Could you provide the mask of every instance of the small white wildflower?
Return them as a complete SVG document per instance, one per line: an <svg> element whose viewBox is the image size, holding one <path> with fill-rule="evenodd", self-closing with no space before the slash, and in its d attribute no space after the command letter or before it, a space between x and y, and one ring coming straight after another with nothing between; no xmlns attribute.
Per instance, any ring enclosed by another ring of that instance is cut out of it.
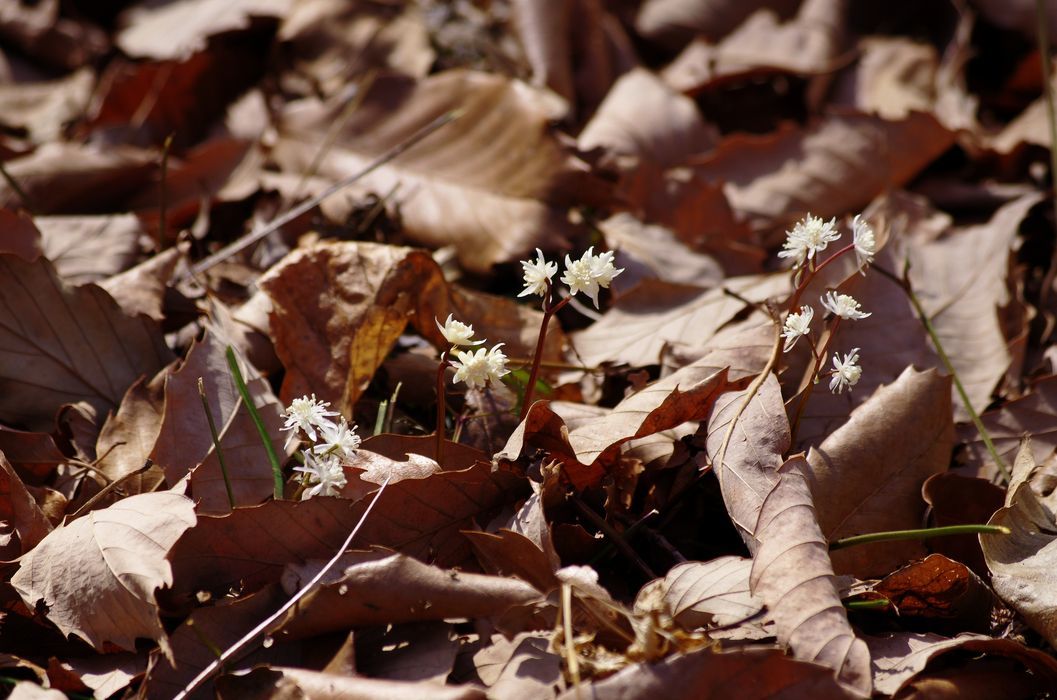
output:
<svg viewBox="0 0 1057 700"><path fill-rule="evenodd" d="M499 348L503 344L499 344L489 350L479 349L474 352L468 351L456 351L457 361L453 361L452 365L455 369L454 382L464 381L469 388L483 387L490 381L498 381L500 377L508 373L506 366L506 357Z"/></svg>
<svg viewBox="0 0 1057 700"><path fill-rule="evenodd" d="M322 441L310 449L317 454L332 454L341 459L350 459L361 444L361 438L355 431L356 425L350 427L342 416L337 423L332 423L322 428Z"/></svg>
<svg viewBox="0 0 1057 700"><path fill-rule="evenodd" d="M853 220L853 241L858 265L864 275L865 273L865 267L873 262L874 256L876 252L876 242L874 233L869 223L862 219L860 215L856 215Z"/></svg>
<svg viewBox="0 0 1057 700"><path fill-rule="evenodd" d="M813 308L804 304L798 313L789 313L787 315L781 335L785 338L785 342L783 352L788 352L793 348L800 337L806 335L810 330L810 325L813 318L814 312Z"/></svg>
<svg viewBox="0 0 1057 700"><path fill-rule="evenodd" d="M859 348L855 348L841 360L838 355L834 354L833 363L832 378L830 384L830 391L836 393L841 393L846 386L850 390L859 380L862 374L862 368L858 365L859 357Z"/></svg>
<svg viewBox="0 0 1057 700"><path fill-rule="evenodd" d="M314 443L317 439L316 428L324 429L333 424L329 417L340 415L336 412L326 410L330 402L317 401L314 394L310 397L305 396L293 400L290 405L284 412L286 420L282 430L302 429Z"/></svg>
<svg viewBox="0 0 1057 700"><path fill-rule="evenodd" d="M435 319L436 326L448 343L453 346L462 346L479 345L483 343L483 340L477 341L472 340L474 331L472 326L453 319L453 314L449 314L443 326L440 324L439 319Z"/></svg>
<svg viewBox="0 0 1057 700"><path fill-rule="evenodd" d="M817 253L825 249L829 243L840 239L840 234L836 229L836 222L835 218L827 222L820 218L807 214L803 220L796 223L792 231L787 232L787 239L783 246L783 250L778 253L778 257L794 259L793 267L798 269L806 260L813 259Z"/></svg>
<svg viewBox="0 0 1057 700"><path fill-rule="evenodd" d="M566 266L565 274L559 279L568 286L572 295L582 292L591 299L594 304L598 309L598 296L600 288L608 288L612 280L624 271L614 267L612 260L614 255L612 250L593 256L593 245L583 255L579 260L573 261L568 254L565 259Z"/></svg>
<svg viewBox="0 0 1057 700"><path fill-rule="evenodd" d="M821 304L830 312L842 319L848 319L857 320L864 319L872 314L861 311L859 302L849 295L843 294L839 294L834 291L830 291L824 296L820 298Z"/></svg>
<svg viewBox="0 0 1057 700"><path fill-rule="evenodd" d="M308 474L310 487L304 490L302 494L302 501L318 495L324 495L328 496L337 495L346 486L347 482L340 459L335 455L315 455L309 451L304 453L305 464L294 468L294 470Z"/></svg>
<svg viewBox="0 0 1057 700"><path fill-rule="evenodd" d="M541 250L536 248L537 258L535 262L529 261L520 261L523 268L525 289L517 296L521 297L529 295L546 295L549 283L558 269L557 263L546 261Z"/></svg>

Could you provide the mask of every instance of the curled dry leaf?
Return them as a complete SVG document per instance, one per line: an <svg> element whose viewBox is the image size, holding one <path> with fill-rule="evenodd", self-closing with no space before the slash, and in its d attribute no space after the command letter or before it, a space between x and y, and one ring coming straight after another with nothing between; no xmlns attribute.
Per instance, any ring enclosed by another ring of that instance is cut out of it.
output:
<svg viewBox="0 0 1057 700"><path fill-rule="evenodd" d="M735 527L752 552L756 552L759 546L756 529L760 511L765 500L777 484L780 469L790 445L790 429L777 377L772 373L764 381L742 410L749 389L726 392L718 398L707 421L706 452L719 481L727 511ZM716 464L734 416L741 413L734 425L722 464Z"/></svg>
<svg viewBox="0 0 1057 700"><path fill-rule="evenodd" d="M493 697L501 697L507 700L532 700L552 696L555 689L562 681L561 658L551 650L551 633L521 632L509 640L501 635L492 635L491 644L473 654L473 663L478 675Z"/></svg>
<svg viewBox="0 0 1057 700"><path fill-rule="evenodd" d="M157 641L166 654L172 654L167 637L158 617L155 589L173 584L172 569L166 557L171 547L196 522L193 501L171 491L131 496L108 508L95 511L54 530L21 560L21 567L10 581L27 606L33 609L42 604L47 618L65 634L77 634L101 651L108 642L128 650L135 650L135 638L144 637Z"/></svg>
<svg viewBox="0 0 1057 700"><path fill-rule="evenodd" d="M920 372L908 367L893 384L878 389L852 413L847 422L808 453L806 474L814 496L819 525L828 541L873 532L919 528L926 508L920 494L925 479L948 468L953 441L953 425L951 409L951 380L935 371ZM838 573L850 573L863 578L884 575L907 561L925 555L924 545L917 541L871 543L832 552L833 565Z"/></svg>
<svg viewBox="0 0 1057 700"><path fill-rule="evenodd" d="M635 19L635 26L639 33L648 38L669 47L684 43L697 35L702 35L711 41L717 41L734 29L757 10L765 7L784 17L793 14L798 3L791 0L644 0Z"/></svg>
<svg viewBox="0 0 1057 700"><path fill-rule="evenodd" d="M141 375L152 376L172 358L160 331L148 318L126 316L107 293L94 285L73 288L61 281L50 264L43 258L29 264L9 255L0 255L0 275L6 280L0 287L0 374L6 387L0 396L0 422L49 431L54 424L55 413L63 404L83 402L102 415L116 408L128 387Z"/></svg>
<svg viewBox="0 0 1057 700"><path fill-rule="evenodd" d="M336 180L351 175L440 116L456 110L460 116L401 157L364 177L361 183L399 206L404 232L415 241L433 247L454 245L461 264L471 272L487 272L494 263L525 259L535 246L553 250L579 229L569 222L564 209L575 203L603 203L609 198L606 190L583 163L551 136L546 123L555 114L550 98L524 84L494 75L464 71L448 71L415 83L395 76L376 79L356 111L343 120L336 111L346 109L344 102L327 105L305 105L284 115L279 126L282 135L274 155L283 168L301 173L310 167L335 122L340 124L334 145L319 166L319 174ZM389 114L398 109L401 119L380 119L379 114Z"/></svg>
<svg viewBox="0 0 1057 700"><path fill-rule="evenodd" d="M0 561L12 561L31 549L46 536L51 529L50 523L1 450L0 453L0 544Z"/></svg>
<svg viewBox="0 0 1057 700"><path fill-rule="evenodd" d="M764 500L755 533L760 545L753 562L750 578L751 589L768 607L775 622L779 641L789 646L797 658L829 666L844 684L863 694L869 694L871 687L870 658L865 643L856 637L849 623L836 586L828 551L828 542L819 527L811 491L805 474L809 466L803 457L793 457L781 467L777 484Z"/></svg>
<svg viewBox="0 0 1057 700"><path fill-rule="evenodd" d="M296 639L354 627L454 618L472 618L497 616L513 605L524 604L540 598L542 594L533 586L515 578L468 573L431 566L404 555L374 552L369 554L351 553L345 555L338 565L344 567L343 572L331 575L305 596L297 606L277 622L274 632L277 638ZM283 578L289 594L303 586L319 569L321 562L309 562L303 567L291 567L292 576Z"/></svg>
<svg viewBox="0 0 1057 700"><path fill-rule="evenodd" d="M236 505L255 505L271 495L274 487L273 475L261 437L247 409L243 404L226 359L226 342L213 330L191 347L183 364L166 378L163 414L150 458L165 471L167 481L173 485L191 471L191 489L200 513L223 513L231 509L222 472L199 391L201 380L213 416ZM277 453L285 454L280 406L265 379L243 361L239 361L240 370Z"/></svg>
<svg viewBox="0 0 1057 700"><path fill-rule="evenodd" d="M929 622L931 627L957 630L986 632L990 630L993 613L997 600L988 585L965 565L939 554L932 554L919 561L914 561L882 579L872 590L891 601L898 615L905 619L915 618Z"/></svg>
<svg viewBox="0 0 1057 700"><path fill-rule="evenodd" d="M963 476L952 471L932 475L922 485L922 497L929 507L931 524L938 527L963 524L977 524L986 522L1003 506L1005 491L988 480ZM990 576L980 547L979 538L974 534L930 538L926 542L929 551L939 553L966 565L979 576L986 579Z"/></svg>
<svg viewBox="0 0 1057 700"><path fill-rule="evenodd" d="M686 629L701 627L734 625L756 615L762 608L762 603L750 593L749 579L752 563L751 559L733 556L723 556L708 562L688 562L672 567L663 580L664 597L675 620Z"/></svg>

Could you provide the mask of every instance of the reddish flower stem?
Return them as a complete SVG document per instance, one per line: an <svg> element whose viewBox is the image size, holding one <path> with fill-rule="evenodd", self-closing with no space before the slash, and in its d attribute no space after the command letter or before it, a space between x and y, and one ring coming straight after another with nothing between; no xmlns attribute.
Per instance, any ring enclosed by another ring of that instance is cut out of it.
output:
<svg viewBox="0 0 1057 700"><path fill-rule="evenodd" d="M445 372L448 366L448 350L441 353L436 379L437 405L437 417L435 435L435 446L434 459L440 465L443 453L445 414L446 409L445 394Z"/></svg>
<svg viewBox="0 0 1057 700"><path fill-rule="evenodd" d="M548 289L544 296L543 317L534 354L533 361L524 395L520 419L524 420L530 408L539 374L547 332L551 318L571 300L571 296L563 298L556 303L551 304L552 288L548 280Z"/></svg>

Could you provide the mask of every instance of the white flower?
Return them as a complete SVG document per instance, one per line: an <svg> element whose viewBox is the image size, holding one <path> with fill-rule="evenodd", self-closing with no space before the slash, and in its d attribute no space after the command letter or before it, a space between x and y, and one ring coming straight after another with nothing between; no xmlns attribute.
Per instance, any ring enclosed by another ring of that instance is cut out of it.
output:
<svg viewBox="0 0 1057 700"><path fill-rule="evenodd" d="M846 386L850 390L860 379L863 369L857 364L859 359L859 348L855 348L849 353L845 355L843 361L835 354L833 360L832 378L830 384L830 391L836 393L841 393Z"/></svg>
<svg viewBox="0 0 1057 700"><path fill-rule="evenodd" d="M435 319L436 326L448 343L453 346L476 345L482 344L484 340L476 341L472 341L474 331L472 326L453 319L453 314L449 314L443 326L440 324L439 319Z"/></svg>
<svg viewBox="0 0 1057 700"><path fill-rule="evenodd" d="M350 427L342 416L338 423L331 423L322 427L322 442L311 448L316 454L332 454L341 459L350 459L361 443L361 439L355 431L356 425Z"/></svg>
<svg viewBox="0 0 1057 700"><path fill-rule="evenodd" d="M795 345L799 338L807 334L810 330L810 326L814 313L813 308L804 304L798 313L789 313L786 318L781 336L785 338L784 352L789 352Z"/></svg>
<svg viewBox="0 0 1057 700"><path fill-rule="evenodd" d="M302 429L314 443L317 439L316 427L323 429L334 424L328 417L340 415L336 412L324 410L330 406L329 402L317 401L314 393L310 398L306 396L293 400L290 405L284 412L286 420L282 430Z"/></svg>
<svg viewBox="0 0 1057 700"><path fill-rule="evenodd" d="M614 254L611 250L596 256L592 254L593 246L578 260L574 262L568 254L565 259L566 265L565 274L559 279L568 286L572 295L582 292L592 300L597 309L599 288L608 288L613 278L622 273L624 269L616 269L612 262Z"/></svg>
<svg viewBox="0 0 1057 700"><path fill-rule="evenodd" d="M862 220L861 215L856 215L853 220L853 240L858 266L865 275L865 267L874 261L873 260L876 251L876 242L874 233L868 222Z"/></svg>
<svg viewBox="0 0 1057 700"><path fill-rule="evenodd" d="M294 468L294 470L308 474L311 487L304 490L302 494L302 501L318 495L337 495L347 482L340 459L335 455L330 454L317 456L308 451L304 453L305 464Z"/></svg>
<svg viewBox="0 0 1057 700"><path fill-rule="evenodd" d="M801 266L805 261L812 258L827 247L829 243L840 238L840 234L836 229L836 219L831 219L828 223L820 218L807 214L803 220L796 223L792 231L787 232L787 239L783 246L783 250L778 253L778 257L794 259L794 268Z"/></svg>
<svg viewBox="0 0 1057 700"><path fill-rule="evenodd" d="M494 382L510 371L506 369L506 357L500 349L501 343L488 350L481 348L474 352L466 351L456 351L457 361L453 361L452 365L455 369L454 382L464 381L470 388L483 387L490 381Z"/></svg>
<svg viewBox="0 0 1057 700"><path fill-rule="evenodd" d="M557 271L558 267L557 263L546 261L541 250L536 248L537 258L536 262L528 261L520 261L524 271L525 289L517 296L521 297L532 294L544 296L548 289L550 280Z"/></svg>
<svg viewBox="0 0 1057 700"><path fill-rule="evenodd" d="M855 320L864 319L872 314L861 311L859 302L849 295L843 294L839 294L834 291L830 291L825 296L820 297L820 301L824 308L842 319L851 319Z"/></svg>

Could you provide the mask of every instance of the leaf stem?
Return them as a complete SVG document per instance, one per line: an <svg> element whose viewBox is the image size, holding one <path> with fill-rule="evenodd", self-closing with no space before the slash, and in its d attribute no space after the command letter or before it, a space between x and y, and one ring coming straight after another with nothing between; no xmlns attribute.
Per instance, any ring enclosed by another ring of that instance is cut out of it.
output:
<svg viewBox="0 0 1057 700"><path fill-rule="evenodd" d="M998 534L1007 535L1011 534L1010 529L1004 526L997 526L982 524L965 524L930 528L878 532L842 538L831 542L829 546L830 551L866 544L890 541L917 540L945 536L972 534Z"/></svg>
<svg viewBox="0 0 1057 700"><path fill-rule="evenodd" d="M259 434L273 472L274 496L275 500L281 500L283 496L284 482L281 463L275 450L267 430L250 394L245 381L238 365L233 347L229 345L226 351L227 362L236 384L239 393Z"/></svg>
<svg viewBox="0 0 1057 700"><path fill-rule="evenodd" d="M903 278L898 277L884 268L875 265L874 269L901 288L905 293L932 342L943 365L951 376L957 392L963 405L1003 478L1006 483L1010 483L1011 475L1008 467L999 454L990 436L979 415L972 405L967 392L941 342L937 332L915 292L909 280L910 262L908 258L904 265Z"/></svg>
<svg viewBox="0 0 1057 700"><path fill-rule="evenodd" d="M205 390L203 378L199 376L198 381L198 390L206 417L223 479L230 507L233 511L236 505L231 482L222 450L219 436L212 411L209 405L208 398Z"/></svg>

